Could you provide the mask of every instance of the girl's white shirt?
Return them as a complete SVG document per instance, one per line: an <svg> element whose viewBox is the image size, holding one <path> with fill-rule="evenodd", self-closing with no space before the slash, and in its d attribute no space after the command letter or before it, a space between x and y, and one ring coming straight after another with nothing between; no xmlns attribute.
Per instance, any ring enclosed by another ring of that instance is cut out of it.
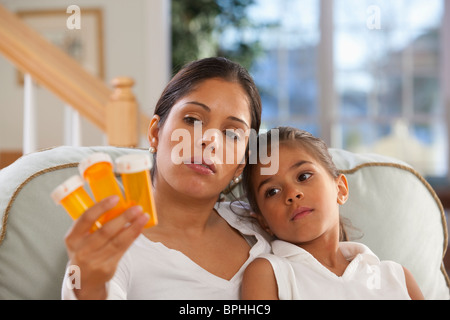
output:
<svg viewBox="0 0 450 320"><path fill-rule="evenodd" d="M350 262L342 276L338 276L326 268L307 251L293 244L276 239L272 244L273 254L265 254L261 256L271 263L277 281L279 298L285 300L318 299L322 300L329 299L355 299L359 300L368 299L372 300L379 299L409 299L403 267L399 264L392 261L382 261L366 246L360 243L352 242L340 242L340 249L346 259Z"/></svg>
<svg viewBox="0 0 450 320"><path fill-rule="evenodd" d="M217 299L232 300L239 299L243 273L248 264L260 255L270 252L270 245L258 224L250 219L241 217L238 213L244 213L243 207L236 203L217 203L215 209L228 223L232 227L239 231L251 245L249 257L236 274L229 280L218 277L202 268L181 252L167 247L159 242L153 242L141 234L127 251L119 263L118 268L113 278L107 284L108 299L183 299L190 300L194 299L211 300ZM73 289L74 285L72 281L74 277L70 278L67 272L62 286L62 299L76 299Z"/></svg>

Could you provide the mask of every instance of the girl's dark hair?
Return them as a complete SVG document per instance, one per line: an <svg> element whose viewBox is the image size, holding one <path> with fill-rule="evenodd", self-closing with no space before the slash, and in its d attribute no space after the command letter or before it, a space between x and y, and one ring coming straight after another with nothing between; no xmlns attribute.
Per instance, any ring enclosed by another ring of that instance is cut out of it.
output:
<svg viewBox="0 0 450 320"><path fill-rule="evenodd" d="M328 150L328 148L324 141L314 136L310 133L306 131L292 127L282 126L270 130L266 133L259 135L257 141L257 150L260 150L262 141L266 144L267 151L270 152L270 148L272 139L272 135L275 130L278 132L279 143L295 143L301 146L307 150L311 156L318 160L321 164L333 178L337 178L340 173L336 167ZM256 202L256 195L254 187L252 183L252 177L260 162L259 155L259 151L255 158L257 159L256 163L248 163L244 169L242 177L243 190L252 209L256 214L262 214ZM346 233L342 221L340 222L340 235L341 240L346 240Z"/></svg>
<svg viewBox="0 0 450 320"><path fill-rule="evenodd" d="M163 126L172 108L176 102L197 88L203 81L216 78L222 79L231 82L235 82L241 85L247 95L250 110L251 120L251 128L258 132L261 122L261 99L257 88L252 78L246 69L240 65L225 58L221 57L212 57L191 62L184 66L170 81L167 85L156 105L154 114L160 116L159 127ZM154 165L152 169L153 174L156 169L156 161L153 161Z"/></svg>

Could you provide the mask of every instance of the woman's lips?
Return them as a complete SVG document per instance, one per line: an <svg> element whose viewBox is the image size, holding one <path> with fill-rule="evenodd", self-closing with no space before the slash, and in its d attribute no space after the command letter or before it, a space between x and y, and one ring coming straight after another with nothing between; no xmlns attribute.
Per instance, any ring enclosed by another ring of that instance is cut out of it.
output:
<svg viewBox="0 0 450 320"><path fill-rule="evenodd" d="M207 175L211 175L215 173L216 172L216 168L213 162L209 159L197 159L197 160L193 158L191 161L184 164L196 172L202 174Z"/></svg>
<svg viewBox="0 0 450 320"><path fill-rule="evenodd" d="M314 211L314 209L306 207L301 207L297 209L292 213L291 218L290 220L293 221L298 220L310 214Z"/></svg>

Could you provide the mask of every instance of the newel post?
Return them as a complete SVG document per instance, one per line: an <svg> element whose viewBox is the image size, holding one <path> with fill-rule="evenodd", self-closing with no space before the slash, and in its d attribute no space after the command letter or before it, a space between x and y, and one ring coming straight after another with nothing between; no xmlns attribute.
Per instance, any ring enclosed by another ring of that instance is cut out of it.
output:
<svg viewBox="0 0 450 320"><path fill-rule="evenodd" d="M134 147L138 145L138 106L134 95L132 91L132 87L134 84L134 80L127 77L117 77L112 80L112 83L114 89L107 105L106 116L106 132L108 139L108 144L113 146L130 147Z"/></svg>

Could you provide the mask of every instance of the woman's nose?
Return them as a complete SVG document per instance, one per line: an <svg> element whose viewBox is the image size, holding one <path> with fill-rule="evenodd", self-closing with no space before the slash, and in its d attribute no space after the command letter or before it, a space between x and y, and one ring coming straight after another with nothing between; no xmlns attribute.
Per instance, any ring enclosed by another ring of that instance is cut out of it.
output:
<svg viewBox="0 0 450 320"><path fill-rule="evenodd" d="M217 150L219 146L219 138L218 134L214 131L210 130L207 130L202 136L201 138L196 141L196 145L197 147L201 147L203 149L207 148L208 149L212 151L210 152Z"/></svg>

